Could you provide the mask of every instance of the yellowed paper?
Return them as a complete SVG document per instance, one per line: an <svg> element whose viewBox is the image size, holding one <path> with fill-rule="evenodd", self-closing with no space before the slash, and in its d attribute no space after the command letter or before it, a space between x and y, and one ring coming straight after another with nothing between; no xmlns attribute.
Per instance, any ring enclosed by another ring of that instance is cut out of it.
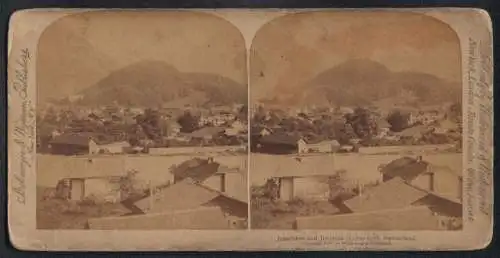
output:
<svg viewBox="0 0 500 258"><path fill-rule="evenodd" d="M461 250L482 249L491 242L493 228L492 131L492 31L490 18L483 10L445 8L441 9L209 10L24 10L12 15L9 33L8 85L9 103L9 228L14 247L31 250L110 250L114 251L193 250Z"/></svg>

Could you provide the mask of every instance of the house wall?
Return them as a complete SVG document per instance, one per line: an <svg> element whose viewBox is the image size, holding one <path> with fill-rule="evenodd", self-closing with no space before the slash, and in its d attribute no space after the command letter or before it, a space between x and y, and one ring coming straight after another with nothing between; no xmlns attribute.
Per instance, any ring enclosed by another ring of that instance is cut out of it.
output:
<svg viewBox="0 0 500 258"><path fill-rule="evenodd" d="M99 149L100 149L96 142L92 140L89 141L88 154L95 154L99 153Z"/></svg>
<svg viewBox="0 0 500 258"><path fill-rule="evenodd" d="M225 193L239 200L248 200L248 183L246 170L242 170L236 173L226 173L225 176Z"/></svg>
<svg viewBox="0 0 500 258"><path fill-rule="evenodd" d="M90 198L98 202L110 202L115 203L121 201L121 197L120 184L117 182L113 182L106 178L92 178L84 180L84 198Z"/></svg>
<svg viewBox="0 0 500 258"><path fill-rule="evenodd" d="M71 187L69 196L71 200L78 201L79 201L83 200L85 195L84 186L84 180L82 179L74 179L73 181L72 179L70 185Z"/></svg>
<svg viewBox="0 0 500 258"><path fill-rule="evenodd" d="M281 200L286 201L292 200L294 196L294 191L293 187L294 185L293 181L294 181L293 177L286 177L280 179L280 190L279 195Z"/></svg>
<svg viewBox="0 0 500 258"><path fill-rule="evenodd" d="M222 192L225 192L225 175L223 174L215 174L208 178L202 184L214 190Z"/></svg>
<svg viewBox="0 0 500 258"><path fill-rule="evenodd" d="M226 215L226 217L230 217L230 216L235 218L246 219L248 216L248 204L244 202L243 202L220 195L214 199L207 203L202 206L209 207L217 207L221 209Z"/></svg>
<svg viewBox="0 0 500 258"><path fill-rule="evenodd" d="M122 142L118 143L115 143L103 145L99 146L99 149L105 151L105 152L114 154L123 153L125 148L131 146L127 143Z"/></svg>
<svg viewBox="0 0 500 258"><path fill-rule="evenodd" d="M448 196L459 199L463 198L462 197L462 183L459 177L456 175L449 173L441 173L437 172L436 174L435 172L435 180L434 191L440 194Z"/></svg>
<svg viewBox="0 0 500 258"><path fill-rule="evenodd" d="M334 152L333 143L329 142L324 142L322 143L312 144L308 144L307 147L309 149L314 149L315 151L322 152Z"/></svg>
<svg viewBox="0 0 500 258"><path fill-rule="evenodd" d="M229 221L224 215L221 209L217 207L205 207L189 210L184 210L162 213L138 215L115 217L109 217L89 219L88 222L89 229L106 230L120 229L137 230L150 230L173 229L190 229L194 230L209 229L226 229L230 228Z"/></svg>
<svg viewBox="0 0 500 258"><path fill-rule="evenodd" d="M260 147L261 146L258 150L260 152L274 154L293 154L298 152L298 147L295 145L289 144L269 143L260 143Z"/></svg>
<svg viewBox="0 0 500 258"><path fill-rule="evenodd" d="M330 189L327 177L295 177L291 179L293 184L292 188L292 197L301 199L306 200L328 200L330 197Z"/></svg>
<svg viewBox="0 0 500 258"><path fill-rule="evenodd" d="M435 174L429 173L423 173L411 181L412 185L416 186L419 188L430 191L434 191L435 180L434 175Z"/></svg>
<svg viewBox="0 0 500 258"><path fill-rule="evenodd" d="M441 172L437 172L432 174L428 173L422 174L410 182L414 185L418 187L426 190L435 192L442 195L457 199L461 199L462 189L462 184L458 176L451 173Z"/></svg>

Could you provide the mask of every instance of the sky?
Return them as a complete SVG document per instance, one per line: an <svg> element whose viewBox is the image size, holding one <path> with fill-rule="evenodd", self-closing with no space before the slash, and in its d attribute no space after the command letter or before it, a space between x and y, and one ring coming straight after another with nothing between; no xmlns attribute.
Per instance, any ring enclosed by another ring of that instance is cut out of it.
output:
<svg viewBox="0 0 500 258"><path fill-rule="evenodd" d="M50 98L59 98L78 93L82 90L93 85L113 71L134 63L146 60L163 61L175 67L182 72L195 72L219 74L243 84L247 83L246 51L244 39L238 29L224 19L208 14L188 12L174 12L168 15L164 13L149 13L145 14L128 12L94 12L75 14L61 18L46 28L39 40L37 59L37 79L38 101L42 102Z"/></svg>
<svg viewBox="0 0 500 258"><path fill-rule="evenodd" d="M459 41L455 32L447 25L429 16L398 12L345 12L329 13L321 11L286 15L270 21L257 32L253 40L250 55L250 92L253 98L271 97L312 79L321 72L351 59L369 59L383 64L392 71L406 71L428 73L451 82L461 82L461 57Z"/></svg>

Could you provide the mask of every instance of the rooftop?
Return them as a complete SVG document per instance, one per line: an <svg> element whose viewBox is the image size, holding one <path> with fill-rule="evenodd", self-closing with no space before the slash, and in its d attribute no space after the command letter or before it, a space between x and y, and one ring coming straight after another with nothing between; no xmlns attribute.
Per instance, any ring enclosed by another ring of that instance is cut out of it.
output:
<svg viewBox="0 0 500 258"><path fill-rule="evenodd" d="M60 135L54 138L51 142L51 144L61 144L74 145L79 146L88 147L91 139L92 140L94 141L98 144L104 144L112 142L106 135L89 132L84 132L80 133L68 133Z"/></svg>
<svg viewBox="0 0 500 258"><path fill-rule="evenodd" d="M345 201L344 203L352 212L364 212L388 209L392 209L403 208L409 206L416 201L426 196L428 193L424 191L407 184L403 179L397 177L395 178L376 186L368 189L360 195L354 197Z"/></svg>
<svg viewBox="0 0 500 258"><path fill-rule="evenodd" d="M297 142L301 139L299 138L301 137L284 134L270 134L272 135L267 135L263 136L260 140L261 143L274 144L283 144L297 146Z"/></svg>
<svg viewBox="0 0 500 258"><path fill-rule="evenodd" d="M154 196L149 196L136 202L135 205L144 212L150 213L167 211L172 210L192 209L198 207L219 196L218 193L209 189L196 184L191 180L187 179L169 186L169 187L163 189Z"/></svg>
<svg viewBox="0 0 500 258"><path fill-rule="evenodd" d="M388 177L400 177L405 180L409 181L415 178L419 175L427 170L429 163L423 161L419 161L416 159L409 157L403 157L392 161L381 168L381 173Z"/></svg>
<svg viewBox="0 0 500 258"><path fill-rule="evenodd" d="M191 133L190 134L191 137L199 138L207 136L213 136L224 132L225 130L224 128L220 127L204 127L202 128L197 130Z"/></svg>

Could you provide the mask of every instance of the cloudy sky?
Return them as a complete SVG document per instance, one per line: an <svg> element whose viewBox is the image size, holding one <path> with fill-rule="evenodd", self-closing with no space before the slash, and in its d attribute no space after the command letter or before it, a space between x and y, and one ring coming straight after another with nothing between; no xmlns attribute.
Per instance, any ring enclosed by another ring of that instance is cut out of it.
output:
<svg viewBox="0 0 500 258"><path fill-rule="evenodd" d="M143 60L165 61L183 72L198 72L219 74L244 84L247 82L246 53L244 40L237 28L221 18L207 14L187 12L175 12L168 15L164 13L149 13L145 14L126 12L111 13L105 12L93 12L67 16L56 21L46 28L39 40L37 60L37 88L39 101L67 96L78 92L85 88L93 85L112 71Z"/></svg>
<svg viewBox="0 0 500 258"><path fill-rule="evenodd" d="M368 59L382 63L394 71L408 71L428 73L451 82L457 82L461 81L460 48L458 39L454 31L447 25L433 18L424 15L395 12L373 12L343 13L310 12L290 15L277 18L263 26L257 33L252 43L252 50L250 56L250 73L251 95L256 98L273 96L281 93L292 86L302 84L321 72L351 59Z"/></svg>

